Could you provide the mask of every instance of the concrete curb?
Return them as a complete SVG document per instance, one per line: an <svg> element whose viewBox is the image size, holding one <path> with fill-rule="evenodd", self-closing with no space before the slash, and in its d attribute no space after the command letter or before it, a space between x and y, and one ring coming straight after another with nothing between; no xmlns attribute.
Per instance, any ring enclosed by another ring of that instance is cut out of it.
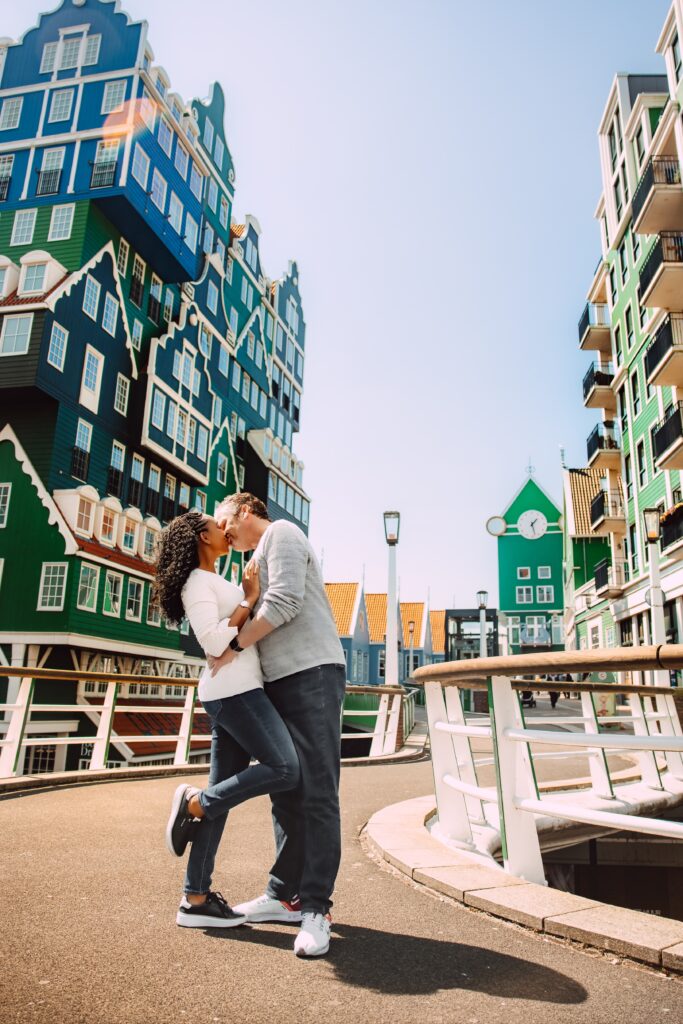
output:
<svg viewBox="0 0 683 1024"><path fill-rule="evenodd" d="M391 805L376 813L365 826L364 833L371 849L380 857L416 882L471 907L548 935L559 936L580 944L615 953L676 974L683 974L683 922L597 902L515 878L482 857L450 849L432 837L425 825L435 812L434 797L428 796Z"/></svg>

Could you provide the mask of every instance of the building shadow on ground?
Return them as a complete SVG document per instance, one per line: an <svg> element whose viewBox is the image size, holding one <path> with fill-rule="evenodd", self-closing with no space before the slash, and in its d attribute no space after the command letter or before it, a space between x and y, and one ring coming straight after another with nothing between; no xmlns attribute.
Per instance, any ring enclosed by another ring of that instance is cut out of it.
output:
<svg viewBox="0 0 683 1024"><path fill-rule="evenodd" d="M399 933L392 933L359 926L334 923L332 948L325 960L333 969L340 983L389 995L429 995L441 990L466 990L482 992L503 998L531 1000L557 1004L578 1004L587 1000L588 992L581 984L554 969L484 947ZM273 929L260 926L232 930L228 933L212 930L206 933L214 937L270 946L291 951L295 929Z"/></svg>

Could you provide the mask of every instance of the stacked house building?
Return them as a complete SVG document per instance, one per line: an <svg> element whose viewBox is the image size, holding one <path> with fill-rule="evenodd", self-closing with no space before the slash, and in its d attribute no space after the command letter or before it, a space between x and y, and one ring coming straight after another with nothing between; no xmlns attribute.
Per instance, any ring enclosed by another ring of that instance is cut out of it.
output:
<svg viewBox="0 0 683 1024"><path fill-rule="evenodd" d="M309 505L293 443L300 424L306 330L296 262L275 280L267 275L260 258L260 225L254 216L234 219L235 171L224 128L225 97L217 83L206 100L183 100L155 58L145 22L133 22L114 0L65 0L16 41L0 40L0 664L178 675L196 674L200 652L186 628L168 629L150 599L155 541L164 523L192 507L210 512L226 494L246 488L266 501L271 518L285 518L308 530ZM88 715L35 723L28 730L84 735L84 746L26 748L26 771L76 767L87 757ZM37 701L85 704L98 699L97 683L39 685ZM174 700L181 688L133 687L130 696ZM113 739L116 763L139 763L141 754ZM221 571L236 581L241 577L241 556L233 556ZM0 682L0 701L12 701L17 683ZM169 734L178 724L166 716Z"/></svg>
<svg viewBox="0 0 683 1024"><path fill-rule="evenodd" d="M643 509L656 508L660 510L661 539L656 552L661 569L667 637L672 642L683 634L683 509L681 474L683 465L683 129L680 106L683 101L683 3L674 0L656 47L662 59L661 75L617 75L609 93L598 133L602 188L595 215L600 227L600 257L588 290L588 302L579 321L579 345L593 360L583 380L584 405L596 411L596 423L588 438L586 466L565 471L565 623L569 647L648 643L652 637L649 607L648 543L644 535Z"/></svg>

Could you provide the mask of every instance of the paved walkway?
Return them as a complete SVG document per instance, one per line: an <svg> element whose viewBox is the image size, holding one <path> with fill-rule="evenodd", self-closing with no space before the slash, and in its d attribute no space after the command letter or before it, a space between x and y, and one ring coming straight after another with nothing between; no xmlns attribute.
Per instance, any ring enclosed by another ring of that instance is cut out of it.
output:
<svg viewBox="0 0 683 1024"><path fill-rule="evenodd" d="M291 952L294 930L270 924L218 933L178 929L173 922L183 872L163 847L163 830L175 779L107 784L45 792L0 801L0 858L5 886L0 941L0 1019L3 1024L207 1024L309 1024L381 1024L481 1024L501 1021L641 1024L682 1019L683 985L650 971L580 951L421 892L368 858L357 835L371 814L387 804L432 792L431 764L426 762L343 769L344 855L336 894L333 950L325 961L298 961ZM260 893L273 848L267 802L263 797L233 811L218 862L216 885L233 902Z"/></svg>

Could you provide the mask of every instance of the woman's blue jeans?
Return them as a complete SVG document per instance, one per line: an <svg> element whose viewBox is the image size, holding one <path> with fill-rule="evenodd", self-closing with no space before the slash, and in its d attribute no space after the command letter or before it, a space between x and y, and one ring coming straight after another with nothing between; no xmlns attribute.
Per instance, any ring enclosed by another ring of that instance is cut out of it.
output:
<svg viewBox="0 0 683 1024"><path fill-rule="evenodd" d="M300 774L298 757L289 732L278 712L260 687L228 698L201 702L212 721L212 739L209 784L198 796L205 813L197 827L188 862L184 888L185 893L202 894L210 889L217 851L230 809L253 797L293 789L298 785ZM250 764L253 757L258 763Z"/></svg>

